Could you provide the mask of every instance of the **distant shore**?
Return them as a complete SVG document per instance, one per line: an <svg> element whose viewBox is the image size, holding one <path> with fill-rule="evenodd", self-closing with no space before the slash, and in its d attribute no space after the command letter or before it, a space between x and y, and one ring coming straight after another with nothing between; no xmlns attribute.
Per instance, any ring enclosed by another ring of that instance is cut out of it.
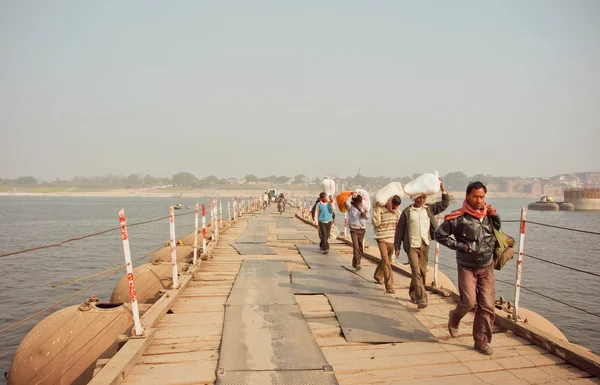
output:
<svg viewBox="0 0 600 385"><path fill-rule="evenodd" d="M91 197L114 198L136 197L143 198L195 198L212 197L257 196L263 193L265 189L247 189L243 190L221 189L183 190L171 189L167 190L159 189L115 189L95 191L78 191L73 189L69 189L64 191L52 192L0 192L0 196L50 197ZM506 199L529 199L536 200L540 198L539 196L527 193L516 193L496 192L490 191L487 198ZM277 189L287 195L312 197L318 194L318 190L301 189L295 190L283 188ZM456 199L460 199L464 196L464 192L449 192Z"/></svg>

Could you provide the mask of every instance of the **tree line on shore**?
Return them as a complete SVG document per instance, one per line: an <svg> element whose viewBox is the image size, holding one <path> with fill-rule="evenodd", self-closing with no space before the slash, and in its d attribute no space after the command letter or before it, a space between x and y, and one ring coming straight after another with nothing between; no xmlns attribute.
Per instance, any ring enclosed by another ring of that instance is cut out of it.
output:
<svg viewBox="0 0 600 385"><path fill-rule="evenodd" d="M189 172L180 172L168 177L155 177L151 175L133 174L128 176L118 175L96 176L97 177L77 176L70 180L62 180L58 178L52 181L44 181L31 176L24 176L13 179L0 179L0 185L9 186L29 186L36 185L82 187L127 188L144 187L148 188L155 187L200 188L237 184L235 185L282 185L289 184L297 186L317 186L325 176L317 177L308 177L302 174L296 175L292 177L271 175L266 177L259 177L250 173L242 178L222 178L212 175L200 178ZM382 186L393 181L401 181L404 185L421 174L394 178L381 176L373 177L358 174L354 176L341 178L334 178L349 188L359 187L375 187ZM442 177L448 189L462 189L471 180L484 180L489 183L496 182L498 178L481 174L470 177L460 171L448 173Z"/></svg>

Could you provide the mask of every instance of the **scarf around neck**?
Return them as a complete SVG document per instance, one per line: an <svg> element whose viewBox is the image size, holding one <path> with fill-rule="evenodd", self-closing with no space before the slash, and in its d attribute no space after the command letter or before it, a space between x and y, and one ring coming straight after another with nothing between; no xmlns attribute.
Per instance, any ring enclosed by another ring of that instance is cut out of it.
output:
<svg viewBox="0 0 600 385"><path fill-rule="evenodd" d="M470 206L466 200L465 200L462 207L460 209L456 210L449 214L443 219L448 220L452 220L464 215L464 214L468 214L478 219L482 219L488 215L487 209L486 205L482 210L477 210Z"/></svg>

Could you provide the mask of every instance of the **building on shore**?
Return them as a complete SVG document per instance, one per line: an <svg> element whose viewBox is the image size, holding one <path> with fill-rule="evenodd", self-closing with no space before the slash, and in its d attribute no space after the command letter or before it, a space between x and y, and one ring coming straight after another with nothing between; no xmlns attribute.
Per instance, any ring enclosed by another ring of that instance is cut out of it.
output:
<svg viewBox="0 0 600 385"><path fill-rule="evenodd" d="M567 188L564 193L564 201L573 204L576 211L600 211L600 188Z"/></svg>

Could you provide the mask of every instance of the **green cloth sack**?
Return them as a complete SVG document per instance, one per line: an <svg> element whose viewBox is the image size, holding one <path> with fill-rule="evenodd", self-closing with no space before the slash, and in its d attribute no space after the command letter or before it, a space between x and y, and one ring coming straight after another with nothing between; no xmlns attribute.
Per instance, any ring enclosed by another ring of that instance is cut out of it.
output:
<svg viewBox="0 0 600 385"><path fill-rule="evenodd" d="M494 249L494 268L497 270L501 270L508 261L514 257L514 248L515 240L500 230L494 229L494 233L496 238L496 241Z"/></svg>

